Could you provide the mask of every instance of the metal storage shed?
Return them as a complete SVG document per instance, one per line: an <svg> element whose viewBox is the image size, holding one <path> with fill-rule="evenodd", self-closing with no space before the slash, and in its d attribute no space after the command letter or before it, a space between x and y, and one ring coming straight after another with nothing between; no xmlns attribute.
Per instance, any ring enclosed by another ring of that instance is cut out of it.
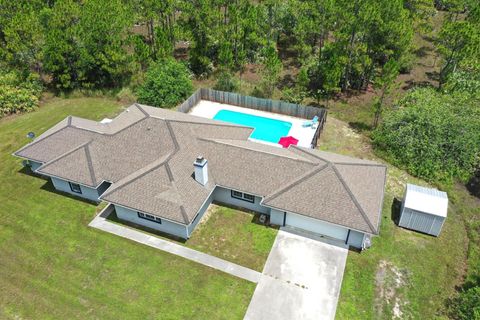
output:
<svg viewBox="0 0 480 320"><path fill-rule="evenodd" d="M447 216L448 206L448 197L446 193L435 189L427 188L411 184L407 184L405 195L402 205L399 226L418 231L431 235L438 236L442 228L444 222Z"/></svg>

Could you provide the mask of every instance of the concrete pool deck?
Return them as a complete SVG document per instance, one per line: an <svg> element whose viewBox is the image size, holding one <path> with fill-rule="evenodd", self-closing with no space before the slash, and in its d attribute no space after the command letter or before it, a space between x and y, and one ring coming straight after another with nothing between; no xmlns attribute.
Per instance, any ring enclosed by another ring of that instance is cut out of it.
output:
<svg viewBox="0 0 480 320"><path fill-rule="evenodd" d="M309 120L279 114L241 107L204 100L201 100L198 104L191 109L189 113L193 115L211 119L213 119L218 112L222 110L227 110L264 117L285 121L292 123L292 127L287 135L292 136L299 140L298 145L304 147L310 148L312 139L313 139L315 133L315 129L308 127L303 127L302 124ZM270 143L262 140L250 139L250 140L275 146L282 147L278 144Z"/></svg>

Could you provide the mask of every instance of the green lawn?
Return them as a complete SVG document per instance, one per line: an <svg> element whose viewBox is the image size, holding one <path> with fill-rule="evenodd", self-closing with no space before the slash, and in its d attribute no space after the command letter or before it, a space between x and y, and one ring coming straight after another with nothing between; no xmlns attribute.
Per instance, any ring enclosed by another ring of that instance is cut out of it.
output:
<svg viewBox="0 0 480 320"><path fill-rule="evenodd" d="M257 223L259 215L252 212L235 209L215 204L211 204L189 239L187 240L164 233L144 226L121 220L117 217L115 212L109 215L108 219L112 222L146 233L165 240L197 250L260 272L262 271L278 231L277 227L270 227ZM101 208L97 208L98 213Z"/></svg>
<svg viewBox="0 0 480 320"><path fill-rule="evenodd" d="M228 208L223 206L211 205L207 214L202 223L198 225L192 236L186 243L187 246L218 257L261 272L263 268L276 236L278 230L256 223L258 216L252 213Z"/></svg>
<svg viewBox="0 0 480 320"><path fill-rule="evenodd" d="M426 183L410 176L402 170L388 164L387 185L381 224L380 236L374 238L372 248L361 253L349 252L337 312L337 319L392 319L396 303L403 319L427 319L442 318L445 302L454 292L455 286L461 283L461 278L465 270L466 253L468 240L460 208L474 212L476 208L473 202L470 207L457 201L450 206L449 214L440 236L437 238L396 227L392 219L392 206L394 198L401 199L406 182L410 182L425 185ZM373 154L368 139L352 130L346 123L330 117L319 142L320 149L382 161ZM468 198L466 190L448 190L451 200L461 194Z"/></svg>
<svg viewBox="0 0 480 320"><path fill-rule="evenodd" d="M40 133L69 114L94 119L115 115L121 108L115 101L97 98L54 99L35 112L0 120L0 252L0 318L25 319L85 319L89 318L112 319L242 319L256 285L181 258L87 227L96 210L94 205L52 192L45 180L21 172L20 160L10 154L27 142L26 133L30 131Z"/></svg>

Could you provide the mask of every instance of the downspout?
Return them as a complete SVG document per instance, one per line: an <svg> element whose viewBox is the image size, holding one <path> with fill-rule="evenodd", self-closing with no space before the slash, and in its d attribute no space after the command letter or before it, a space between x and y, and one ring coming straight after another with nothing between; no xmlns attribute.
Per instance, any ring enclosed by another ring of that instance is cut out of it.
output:
<svg viewBox="0 0 480 320"><path fill-rule="evenodd" d="M351 230L349 228L348 230L347 237L345 241L345 244L348 244L350 234Z"/></svg>

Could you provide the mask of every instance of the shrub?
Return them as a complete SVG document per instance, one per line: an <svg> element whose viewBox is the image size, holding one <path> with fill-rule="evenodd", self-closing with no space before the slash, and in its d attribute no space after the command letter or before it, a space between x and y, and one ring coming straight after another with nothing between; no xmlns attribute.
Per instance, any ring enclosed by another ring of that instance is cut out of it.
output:
<svg viewBox="0 0 480 320"><path fill-rule="evenodd" d="M39 100L42 90L42 88L37 76L31 74L25 77L15 71L0 75L0 117L8 114L31 111L38 107Z"/></svg>
<svg viewBox="0 0 480 320"><path fill-rule="evenodd" d="M398 110L391 111L386 115L383 123L372 135L375 147L396 164L406 168L413 175L433 181L451 182L454 178L467 179L472 175L480 163L480 110L477 106L479 102L479 96L476 97L462 93L450 94L442 94L430 88L424 88L413 91L400 101Z"/></svg>
<svg viewBox="0 0 480 320"><path fill-rule="evenodd" d="M296 87L292 87L294 88L285 88L282 92L282 100L288 102L297 104L301 104L304 99L305 95L305 92L300 90Z"/></svg>
<svg viewBox="0 0 480 320"><path fill-rule="evenodd" d="M128 104L135 102L137 100L135 95L132 90L128 87L124 87L126 88L122 88L116 95L117 102L118 101L119 101L123 103Z"/></svg>
<svg viewBox="0 0 480 320"><path fill-rule="evenodd" d="M213 64L211 60L206 56L200 55L195 54L195 51L193 50L191 55L189 61L190 68L193 72L198 78L206 78L212 73L213 69Z"/></svg>
<svg viewBox="0 0 480 320"><path fill-rule="evenodd" d="M214 87L215 90L234 92L238 90L239 86L238 80L230 73L228 72L221 72L218 77L217 81Z"/></svg>
<svg viewBox="0 0 480 320"><path fill-rule="evenodd" d="M139 102L153 106L165 108L169 108L174 107L187 98L193 91L193 87L189 71L185 65L172 59L165 59L151 66L145 76L145 82L138 88L137 93Z"/></svg>
<svg viewBox="0 0 480 320"><path fill-rule="evenodd" d="M466 320L480 320L480 286L477 285L463 290L460 293L456 298L452 300L449 306L450 315L453 319Z"/></svg>

